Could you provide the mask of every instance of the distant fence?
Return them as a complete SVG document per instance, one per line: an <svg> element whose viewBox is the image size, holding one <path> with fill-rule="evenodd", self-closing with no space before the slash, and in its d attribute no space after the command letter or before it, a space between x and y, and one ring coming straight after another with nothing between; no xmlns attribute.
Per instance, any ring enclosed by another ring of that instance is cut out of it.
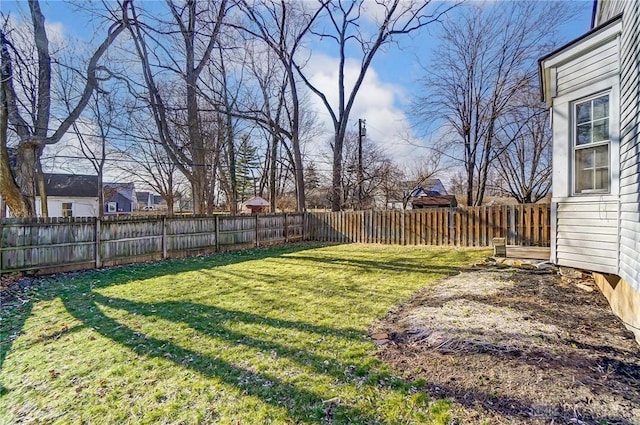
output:
<svg viewBox="0 0 640 425"><path fill-rule="evenodd" d="M505 237L508 245L550 246L550 205L523 205L449 209L445 208L403 211L367 211L312 213L289 213L228 216L141 216L98 219L90 218L4 219L0 221L0 273L25 272L50 273L186 256L300 241L377 243L398 245L491 246L493 237Z"/></svg>
<svg viewBox="0 0 640 425"><path fill-rule="evenodd" d="M445 245L486 247L491 246L493 237L505 237L507 245L536 246L550 246L550 206L546 204L528 204L524 205L477 207L424 209L401 211L366 211L344 212L309 213L305 233L307 239L316 241L374 243L398 245Z"/></svg>
<svg viewBox="0 0 640 425"><path fill-rule="evenodd" d="M82 218L5 219L0 222L0 273L32 271L42 273L95 268L105 266L187 256L267 245L279 244L303 240L304 213L286 213L280 214L242 215L236 216L197 216L175 217L145 216L96 219L92 217Z"/></svg>

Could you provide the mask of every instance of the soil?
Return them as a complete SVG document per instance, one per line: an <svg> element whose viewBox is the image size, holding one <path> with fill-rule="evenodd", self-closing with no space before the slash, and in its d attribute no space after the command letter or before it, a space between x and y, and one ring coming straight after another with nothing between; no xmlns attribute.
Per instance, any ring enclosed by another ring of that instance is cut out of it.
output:
<svg viewBox="0 0 640 425"><path fill-rule="evenodd" d="M640 424L640 347L612 311L590 277L573 278L561 277L554 273L510 269L505 270L463 272L434 286L425 288L370 329L379 346L378 357L412 380L423 379L428 393L434 398L447 398L452 401L452 424Z"/></svg>

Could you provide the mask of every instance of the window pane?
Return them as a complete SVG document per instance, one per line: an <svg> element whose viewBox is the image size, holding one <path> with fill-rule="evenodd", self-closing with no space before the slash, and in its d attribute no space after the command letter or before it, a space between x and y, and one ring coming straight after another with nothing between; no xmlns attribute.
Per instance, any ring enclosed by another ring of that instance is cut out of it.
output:
<svg viewBox="0 0 640 425"><path fill-rule="evenodd" d="M609 97L610 96L606 95L593 100L593 119L596 120L596 119L608 117L609 113Z"/></svg>
<svg viewBox="0 0 640 425"><path fill-rule="evenodd" d="M576 178L576 193L579 193L585 190L589 190L593 189L593 170L578 170Z"/></svg>
<svg viewBox="0 0 640 425"><path fill-rule="evenodd" d="M589 122L591 119L591 101L576 105L576 119L578 124Z"/></svg>
<svg viewBox="0 0 640 425"><path fill-rule="evenodd" d="M606 140L609 140L609 128L608 117L606 119L595 121L593 127L593 140L594 142Z"/></svg>
<svg viewBox="0 0 640 425"><path fill-rule="evenodd" d="M576 170L594 169L594 148L590 148L588 149L583 149L576 151Z"/></svg>
<svg viewBox="0 0 640 425"><path fill-rule="evenodd" d="M596 148L595 149L595 166L598 167L608 167L609 163L608 150L608 146L600 146Z"/></svg>
<svg viewBox="0 0 640 425"><path fill-rule="evenodd" d="M585 125L579 125L577 128L577 145L581 145L589 143L591 143L591 125L592 124L588 123Z"/></svg>
<svg viewBox="0 0 640 425"><path fill-rule="evenodd" d="M602 168L595 171L595 189L600 190L608 190L609 186L609 172L608 168Z"/></svg>

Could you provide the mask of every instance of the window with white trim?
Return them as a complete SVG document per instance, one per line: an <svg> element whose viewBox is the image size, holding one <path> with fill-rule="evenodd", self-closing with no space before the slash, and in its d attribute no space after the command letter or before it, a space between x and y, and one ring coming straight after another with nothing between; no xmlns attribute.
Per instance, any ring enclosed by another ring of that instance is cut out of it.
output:
<svg viewBox="0 0 640 425"><path fill-rule="evenodd" d="M575 103L573 108L574 136L574 194L609 193L611 183L610 160L610 97L608 93L595 96Z"/></svg>
<svg viewBox="0 0 640 425"><path fill-rule="evenodd" d="M61 206L61 213L62 217L71 217L73 216L72 211L72 203L65 203L63 202Z"/></svg>

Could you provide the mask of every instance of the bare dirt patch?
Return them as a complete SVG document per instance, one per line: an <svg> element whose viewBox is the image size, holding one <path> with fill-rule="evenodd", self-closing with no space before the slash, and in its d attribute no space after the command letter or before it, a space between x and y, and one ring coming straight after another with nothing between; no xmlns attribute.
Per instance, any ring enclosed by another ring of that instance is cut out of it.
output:
<svg viewBox="0 0 640 425"><path fill-rule="evenodd" d="M428 393L435 397L451 399L453 403L452 423L531 424L545 423L568 424L640 424L640 349L618 318L611 312L606 301L591 280L562 278L554 274L544 274L512 270L466 272L423 290L372 328L372 334L383 335L386 340L379 340L379 357L412 379L425 379Z"/></svg>

